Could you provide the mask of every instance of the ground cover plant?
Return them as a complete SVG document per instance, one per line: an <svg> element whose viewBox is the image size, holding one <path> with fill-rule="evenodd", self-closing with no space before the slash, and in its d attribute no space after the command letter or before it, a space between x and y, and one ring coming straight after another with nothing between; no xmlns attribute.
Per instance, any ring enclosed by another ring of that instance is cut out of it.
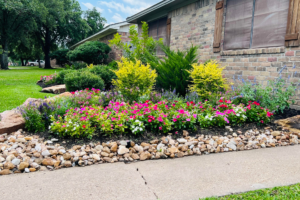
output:
<svg viewBox="0 0 300 200"><path fill-rule="evenodd" d="M0 112L12 109L17 107L23 103L29 98L43 98L46 96L55 96L52 94L47 94L38 92L42 89L35 83L40 79L41 76L55 74L53 73L61 71L61 69L51 69L47 70L41 69L37 67L10 67L10 70L0 70L0 95L1 99L0 104Z"/></svg>
<svg viewBox="0 0 300 200"><path fill-rule="evenodd" d="M300 184L295 184L295 185L279 187L275 187L270 189L265 189L253 191L248 192L239 194L229 195L221 197L214 197L199 199L200 200L230 200L234 199L235 200L257 200L261 199L266 200L289 199L299 199L300 197Z"/></svg>

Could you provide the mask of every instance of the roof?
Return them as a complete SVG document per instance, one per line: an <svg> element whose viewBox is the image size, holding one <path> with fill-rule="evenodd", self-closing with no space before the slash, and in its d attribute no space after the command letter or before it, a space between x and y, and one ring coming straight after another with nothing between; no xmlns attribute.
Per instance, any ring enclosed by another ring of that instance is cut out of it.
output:
<svg viewBox="0 0 300 200"><path fill-rule="evenodd" d="M72 49L73 49L82 44L86 42L87 41L93 41L104 37L113 33L116 33L118 29L119 29L123 26L131 24L129 23L125 21L126 22L121 22L113 24L111 24L107 26L99 32L91 36L84 39L69 48Z"/></svg>
<svg viewBox="0 0 300 200"><path fill-rule="evenodd" d="M129 23L139 23L142 21L146 21L146 22L154 20L168 15L168 13L174 10L185 6L198 1L200 0L162 0L162 1L138 13L134 15L127 18L126 21Z"/></svg>

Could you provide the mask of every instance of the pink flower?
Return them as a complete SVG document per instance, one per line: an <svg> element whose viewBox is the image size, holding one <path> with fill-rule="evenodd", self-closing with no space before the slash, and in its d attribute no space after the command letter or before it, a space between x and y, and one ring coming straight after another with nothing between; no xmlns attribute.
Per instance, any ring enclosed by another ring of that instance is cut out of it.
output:
<svg viewBox="0 0 300 200"><path fill-rule="evenodd" d="M193 117L196 118L197 118L197 114L193 114Z"/></svg>
<svg viewBox="0 0 300 200"><path fill-rule="evenodd" d="M180 118L180 115L177 115L177 118Z"/></svg>
<svg viewBox="0 0 300 200"><path fill-rule="evenodd" d="M189 117L187 120L186 118L186 121L190 121Z"/></svg>
<svg viewBox="0 0 300 200"><path fill-rule="evenodd" d="M153 121L150 119L148 119L148 122L151 123Z"/></svg>
<svg viewBox="0 0 300 200"><path fill-rule="evenodd" d="M159 127L159 130L162 130L162 127Z"/></svg>
<svg viewBox="0 0 300 200"><path fill-rule="evenodd" d="M66 127L66 125L61 126L64 127Z"/></svg>
<svg viewBox="0 0 300 200"><path fill-rule="evenodd" d="M179 111L180 114L184 114L184 110L182 109L180 110Z"/></svg>
<svg viewBox="0 0 300 200"><path fill-rule="evenodd" d="M173 121L176 122L178 120L174 118Z"/></svg>
<svg viewBox="0 0 300 200"><path fill-rule="evenodd" d="M261 119L261 123L264 123L263 119L262 121Z"/></svg>

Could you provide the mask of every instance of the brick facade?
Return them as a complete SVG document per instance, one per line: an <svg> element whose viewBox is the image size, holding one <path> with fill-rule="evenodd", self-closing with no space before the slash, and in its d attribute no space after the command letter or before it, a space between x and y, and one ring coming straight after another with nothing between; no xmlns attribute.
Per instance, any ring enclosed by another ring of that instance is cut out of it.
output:
<svg viewBox="0 0 300 200"><path fill-rule="evenodd" d="M278 77L278 73L285 65L286 67L283 71L283 77L290 77L291 82L299 82L300 73L296 74L294 72L300 70L300 47L291 47L287 48L283 46L282 47L253 49L230 51L223 51L224 28L226 13L226 0L223 2L225 3L223 29L221 47L221 53L213 53L214 30L215 22L215 8L217 0L202 0L197 2L173 11L168 14L169 18L171 18L171 36L170 47L174 50L178 49L183 50L189 48L192 44L200 46L198 51L199 57L199 61L203 62L209 59L215 59L227 68L224 70L225 76L230 82L233 82L233 76L253 80L254 78L266 85L267 81ZM300 93L295 97L298 101L295 106L300 106Z"/></svg>
<svg viewBox="0 0 300 200"><path fill-rule="evenodd" d="M114 46L115 47L111 47L112 49L112 50L109 54L108 62L110 62L114 60L120 60L122 56L122 50L121 50ZM100 40L99 38L99 41L104 43L109 44L109 40L112 40L114 37L115 33L113 34L111 34L101 38ZM118 32L121 36L121 38L123 42L127 42L131 40L128 38L129 34L130 33L124 32Z"/></svg>

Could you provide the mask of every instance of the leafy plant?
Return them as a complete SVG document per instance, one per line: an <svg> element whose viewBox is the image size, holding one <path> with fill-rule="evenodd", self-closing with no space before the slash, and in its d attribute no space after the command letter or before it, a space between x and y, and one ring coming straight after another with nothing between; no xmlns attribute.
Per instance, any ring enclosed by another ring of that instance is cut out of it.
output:
<svg viewBox="0 0 300 200"><path fill-rule="evenodd" d="M59 49L61 50L54 51L54 52L50 54L50 58L52 59L56 59L56 64L61 65L59 66L64 66L69 63L69 58L68 60L67 53L70 51L67 49Z"/></svg>
<svg viewBox="0 0 300 200"><path fill-rule="evenodd" d="M104 83L102 79L98 76L88 71L84 71L80 72L78 71L74 71L74 72L66 74L64 79L64 83L65 81L67 91L74 91L81 90L87 88L91 89L93 88L97 88L102 90L104 87Z"/></svg>
<svg viewBox="0 0 300 200"><path fill-rule="evenodd" d="M156 70L158 74L157 83L157 88L168 90L172 90L176 89L177 93L183 96L187 93L188 86L191 80L188 70L192 70L192 65L197 62L196 56L197 58L197 52L198 46L193 46L186 51L179 51L181 50L173 51L170 48L170 47L160 44L161 49L167 56L161 59L150 53L146 52L147 60L151 67Z"/></svg>
<svg viewBox="0 0 300 200"><path fill-rule="evenodd" d="M62 84L66 83L64 81L65 76L70 73L74 72L75 71L70 69L66 69L61 71L57 74L57 76L55 82L58 84Z"/></svg>
<svg viewBox="0 0 300 200"><path fill-rule="evenodd" d="M107 44L99 42L100 41L88 41L75 48L74 50L70 51L67 55L71 61L82 61L88 64L103 64L107 63L108 55L111 50L111 49Z"/></svg>
<svg viewBox="0 0 300 200"><path fill-rule="evenodd" d="M123 57L121 62L118 62L118 70L114 70L115 73L117 77L118 78L113 80L113 86L114 84L117 88L124 96L126 98L130 101L138 100L139 97L145 95L150 94L155 84L157 75L155 70L151 70L150 65L143 65L138 59L135 63Z"/></svg>
<svg viewBox="0 0 300 200"><path fill-rule="evenodd" d="M97 75L102 78L105 84L105 89L109 90L112 86L112 80L117 78L117 77L114 71L113 72L114 68L113 67L104 65L99 65L101 66L94 66L91 70L90 68L90 72L96 75Z"/></svg>
<svg viewBox="0 0 300 200"><path fill-rule="evenodd" d="M147 52L152 55L156 55L156 50L158 46L158 44L163 44L163 40L161 38L157 41L148 35L148 30L149 28L147 23L146 22L142 22L142 31L140 36L139 37L138 29L136 25L131 26L129 32L130 43L129 43L122 41L121 36L119 33L115 34L113 39L109 41L109 45L111 46L115 46L118 48L123 50L124 54L124 56L134 62L137 60L139 60L144 64L148 63L147 62L145 55L146 51Z"/></svg>
<svg viewBox="0 0 300 200"><path fill-rule="evenodd" d="M189 89L193 92L197 92L197 94L204 98L206 98L212 93L225 92L228 87L226 79L223 76L222 72L224 68L221 68L217 62L216 61L212 61L205 64L194 64L192 65L192 69L188 71L190 74L191 79L192 77L192 84Z"/></svg>
<svg viewBox="0 0 300 200"><path fill-rule="evenodd" d="M237 94L233 98L237 103L241 102L245 104L249 101L255 101L259 102L262 106L267 108L274 112L279 111L283 112L284 109L289 107L291 103L295 103L293 97L295 96L298 89L299 83L291 82L290 79L290 74L286 81L282 76L282 72L285 67L279 72L279 76L274 80L269 80L266 86L265 86L257 82L255 78L253 82L244 80L239 77L236 79L234 78L237 86L231 89Z"/></svg>

